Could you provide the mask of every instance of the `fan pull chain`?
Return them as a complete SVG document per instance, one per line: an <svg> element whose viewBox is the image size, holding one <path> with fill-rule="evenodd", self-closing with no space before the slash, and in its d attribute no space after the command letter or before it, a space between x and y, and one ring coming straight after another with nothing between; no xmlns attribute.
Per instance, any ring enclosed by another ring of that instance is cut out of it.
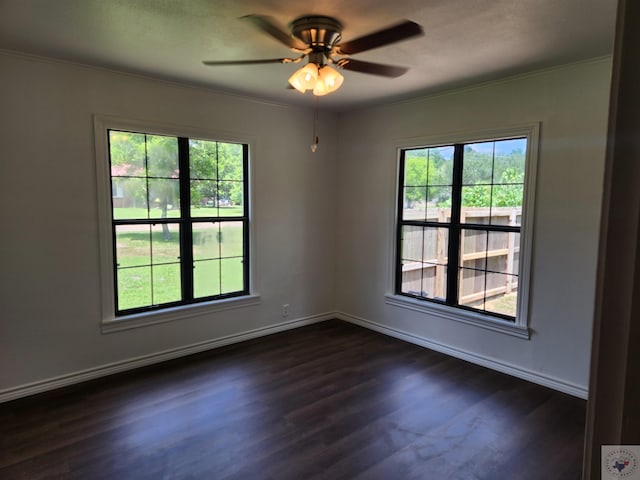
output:
<svg viewBox="0 0 640 480"><path fill-rule="evenodd" d="M317 151L319 140L317 133L318 115L318 97L314 95L314 105L313 128L313 135L311 147L310 146L311 150L314 154Z"/></svg>

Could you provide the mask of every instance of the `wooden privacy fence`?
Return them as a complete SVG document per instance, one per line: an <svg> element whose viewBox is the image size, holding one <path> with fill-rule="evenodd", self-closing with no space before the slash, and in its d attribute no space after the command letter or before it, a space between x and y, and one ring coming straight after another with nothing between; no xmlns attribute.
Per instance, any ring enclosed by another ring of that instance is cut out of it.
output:
<svg viewBox="0 0 640 480"><path fill-rule="evenodd" d="M460 246L459 304L470 305L517 291L518 285L518 271L520 234L513 232L490 232L465 229L463 224ZM446 290L446 273L448 241L448 229L433 227L405 227L402 248L402 290L430 298L444 298ZM479 224L508 225L515 226L520 224L521 214L521 207L499 207L495 208L463 208L460 221ZM428 208L427 215L429 221L449 222L450 217L450 208Z"/></svg>

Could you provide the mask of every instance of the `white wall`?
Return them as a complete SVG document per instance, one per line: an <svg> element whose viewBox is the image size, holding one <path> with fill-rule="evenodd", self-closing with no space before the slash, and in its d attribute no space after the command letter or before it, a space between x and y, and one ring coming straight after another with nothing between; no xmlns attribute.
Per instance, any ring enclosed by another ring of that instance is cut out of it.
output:
<svg viewBox="0 0 640 480"><path fill-rule="evenodd" d="M125 360L281 323L285 320L302 319L334 311L334 232L336 147L335 115L320 115L320 148L316 154L310 153L312 110L266 103L141 77L28 57L0 54L0 139L0 391ZM255 244L252 253L257 291L262 296L260 305L114 333L100 333L100 279L93 121L94 113L227 132L255 139L253 209ZM281 317L281 304L291 304L288 319Z"/></svg>
<svg viewBox="0 0 640 480"><path fill-rule="evenodd" d="M600 59L416 100L345 113L339 119L339 200L337 282L337 309L357 322L373 322L384 328L394 329L458 353L534 376L584 396L588 383L598 235L610 77L610 59ZM397 157L394 147L399 139L506 127L541 121L530 304L531 340L526 340L386 304L384 294L392 292L392 264Z"/></svg>

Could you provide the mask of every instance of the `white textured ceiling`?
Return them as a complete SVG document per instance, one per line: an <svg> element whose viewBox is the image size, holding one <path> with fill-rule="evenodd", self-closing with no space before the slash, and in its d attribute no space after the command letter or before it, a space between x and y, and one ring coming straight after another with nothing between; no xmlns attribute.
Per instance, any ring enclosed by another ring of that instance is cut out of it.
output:
<svg viewBox="0 0 640 480"><path fill-rule="evenodd" d="M344 72L345 82L341 90L320 99L322 107L338 110L449 89L499 77L610 54L612 50L617 0L319 0L315 1L275 0L0 0L0 49L29 53L149 75L280 102L311 105L311 95L285 89L287 77L300 65L203 66L202 60L258 59L290 56L290 50L238 18L248 14L269 15L285 29L293 19L306 14L332 15L344 23L343 40L349 40L408 18L424 26L425 36L354 55L357 59L410 67L409 72L395 80L353 72Z"/></svg>

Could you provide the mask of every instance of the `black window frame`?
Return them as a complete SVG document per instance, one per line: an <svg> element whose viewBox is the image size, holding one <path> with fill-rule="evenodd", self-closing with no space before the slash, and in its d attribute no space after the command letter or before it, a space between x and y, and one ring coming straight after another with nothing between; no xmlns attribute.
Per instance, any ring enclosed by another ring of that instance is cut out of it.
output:
<svg viewBox="0 0 640 480"><path fill-rule="evenodd" d="M109 169L111 165L111 132L119 132L146 135L157 135L176 138L178 143L178 152L180 216L167 218L113 219L114 208L113 197L110 198L113 271L113 302L115 317L124 317L142 313L163 311L175 307L211 302L250 295L250 278L249 181L249 144L235 141L216 140L205 138L118 128L107 128L107 155ZM179 224L181 299L177 301L124 309L119 309L118 274L116 232L118 225L161 225L163 224ZM193 140L242 145L243 193L243 214L235 216L191 216L191 202L189 156L189 140ZM243 286L241 290L195 298L194 291L193 226L200 223L213 223L222 224L232 222L242 222L243 251L242 255L243 269ZM110 191L113 191L113 175L109 174Z"/></svg>
<svg viewBox="0 0 640 480"><path fill-rule="evenodd" d="M424 146L403 147L399 149L399 157L395 245L395 258L394 294L418 300L442 305L515 323L519 323L517 318L518 312L513 316L500 313L473 308L459 303L460 240L462 229L488 232L495 232L516 233L522 236L523 230L523 223L517 226L461 222L464 149L466 145L482 142L498 142L504 140L526 139L528 145L531 140L530 135L516 135L514 136L457 142L453 142ZM405 165L406 153L412 150L438 148L443 147L454 147L453 160L451 209L451 217L449 222L437 222L425 220L407 220L403 219L405 180ZM444 300L423 296L421 292L417 294L402 291L402 262L403 226L442 228L448 229L448 244L446 272L446 296ZM524 222L525 208L524 200L527 194L523 194L522 222ZM529 162L529 149L525 154L525 170ZM527 185L528 175L525 171L524 187ZM491 271L485 268L487 273L501 273Z"/></svg>

